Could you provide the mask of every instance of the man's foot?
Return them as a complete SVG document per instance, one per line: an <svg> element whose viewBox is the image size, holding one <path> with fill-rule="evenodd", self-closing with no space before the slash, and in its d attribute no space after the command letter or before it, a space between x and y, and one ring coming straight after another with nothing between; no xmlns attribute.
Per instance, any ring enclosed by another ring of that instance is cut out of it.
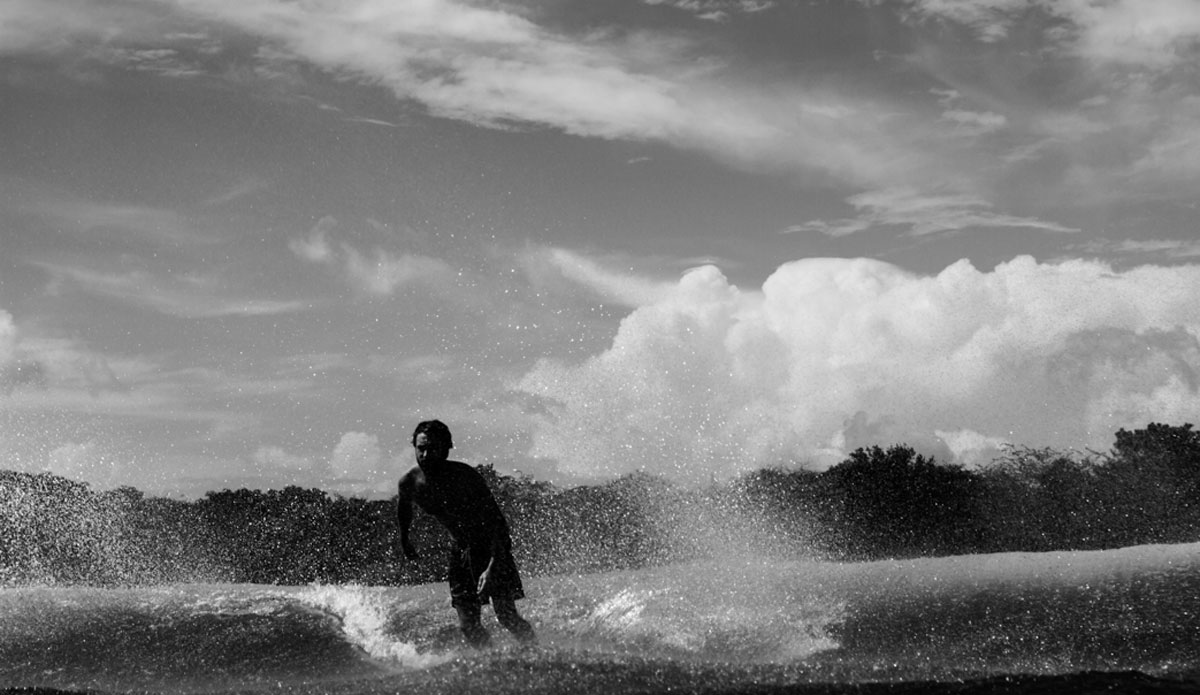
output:
<svg viewBox="0 0 1200 695"><path fill-rule="evenodd" d="M486 648L490 643L490 634L480 624L469 628L465 626L462 628L462 632L467 642L473 647L479 649Z"/></svg>
<svg viewBox="0 0 1200 695"><path fill-rule="evenodd" d="M512 631L512 633L523 645L528 646L536 645L538 641L537 636L533 629L526 623L526 630Z"/></svg>
<svg viewBox="0 0 1200 695"><path fill-rule="evenodd" d="M530 623L520 616L516 609L514 601L509 600L492 600L498 621L515 637L524 644L534 644L537 640L536 635Z"/></svg>
<svg viewBox="0 0 1200 695"><path fill-rule="evenodd" d="M486 647L490 642L490 635L481 623L480 607L476 606L457 606L456 608L460 621L460 628L467 642L472 646L478 648Z"/></svg>

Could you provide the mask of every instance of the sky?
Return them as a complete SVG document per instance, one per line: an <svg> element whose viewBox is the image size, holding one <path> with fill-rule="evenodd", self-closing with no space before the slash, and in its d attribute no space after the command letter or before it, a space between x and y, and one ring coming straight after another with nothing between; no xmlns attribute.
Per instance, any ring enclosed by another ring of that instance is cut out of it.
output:
<svg viewBox="0 0 1200 695"><path fill-rule="evenodd" d="M317 487L348 496L387 497L413 457L408 438L418 420L440 417L453 429L458 459L561 484L600 482L638 470L698 485L774 465L826 469L860 446L907 444L941 462L983 467L1008 445L1106 452L1117 429L1200 421L1200 3L1172 0L0 0L0 468L55 473L103 488L125 485L185 499L220 489Z"/></svg>

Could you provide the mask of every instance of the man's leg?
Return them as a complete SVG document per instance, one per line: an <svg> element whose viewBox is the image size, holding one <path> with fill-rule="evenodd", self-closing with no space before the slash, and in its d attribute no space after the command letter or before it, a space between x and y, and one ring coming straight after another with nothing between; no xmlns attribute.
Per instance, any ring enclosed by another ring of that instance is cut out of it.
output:
<svg viewBox="0 0 1200 695"><path fill-rule="evenodd" d="M481 603L476 592L477 579L471 570L471 559L468 548L457 548L450 556L448 571L448 578L452 604L458 614L461 630L468 643L476 647L486 646L490 640L490 636L481 623Z"/></svg>
<svg viewBox="0 0 1200 695"><path fill-rule="evenodd" d="M536 636L532 627L518 612L513 599L504 599L493 597L492 602L498 621L504 627L519 640L526 643L536 642Z"/></svg>
<svg viewBox="0 0 1200 695"><path fill-rule="evenodd" d="M461 630L468 643L475 647L485 647L490 641L490 636L481 623L481 606L477 603L473 604L464 602L454 605L459 618Z"/></svg>

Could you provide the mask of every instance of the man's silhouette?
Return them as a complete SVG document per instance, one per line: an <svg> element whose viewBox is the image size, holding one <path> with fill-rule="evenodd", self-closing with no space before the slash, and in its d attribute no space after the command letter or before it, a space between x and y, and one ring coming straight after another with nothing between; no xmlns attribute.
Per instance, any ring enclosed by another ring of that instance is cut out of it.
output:
<svg viewBox="0 0 1200 695"><path fill-rule="evenodd" d="M449 532L457 545L450 559L448 574L452 603L458 614L463 634L472 645L483 646L489 642L489 634L481 625L481 604L491 602L499 622L521 641L530 642L536 638L532 627L517 611L515 601L524 597L522 582L512 555L511 540L507 522L481 474L466 463L448 460L449 451L453 446L449 428L437 419L419 423L412 436L417 465L400 480L397 512L401 536L401 547L406 558L416 560L418 556L409 537L413 503L438 520Z"/></svg>

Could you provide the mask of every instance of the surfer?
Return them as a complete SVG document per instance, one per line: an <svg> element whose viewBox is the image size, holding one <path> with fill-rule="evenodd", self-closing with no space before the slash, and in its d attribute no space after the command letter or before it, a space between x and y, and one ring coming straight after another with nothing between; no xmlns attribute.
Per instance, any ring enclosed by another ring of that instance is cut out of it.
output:
<svg viewBox="0 0 1200 695"><path fill-rule="evenodd" d="M491 638L481 623L481 606L490 601L500 624L523 642L535 641L534 629L517 611L515 601L524 597L522 582L512 555L511 539L507 522L481 474L468 464L447 459L453 445L449 428L437 419L418 423L412 437L417 465L400 480L397 511L401 547L405 557L413 561L419 558L408 534L413 517L413 503L438 520L449 532L456 544L450 558L448 574L452 605L456 609L464 637L474 646L485 646Z"/></svg>

